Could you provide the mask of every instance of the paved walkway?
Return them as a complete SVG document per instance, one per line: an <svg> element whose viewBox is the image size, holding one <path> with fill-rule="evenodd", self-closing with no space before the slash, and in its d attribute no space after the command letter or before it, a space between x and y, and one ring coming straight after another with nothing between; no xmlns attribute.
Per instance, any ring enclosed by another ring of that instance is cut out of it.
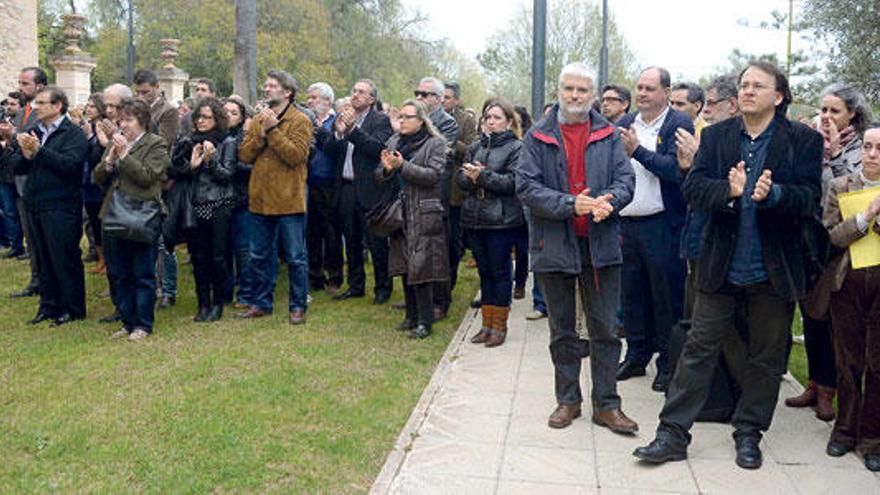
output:
<svg viewBox="0 0 880 495"><path fill-rule="evenodd" d="M653 369L647 377L631 379L618 385L625 412L640 424L640 433L633 437L619 436L590 422L588 405L584 416L564 430L552 430L545 423L555 405L547 321L528 322L523 318L531 306L528 298L514 304L507 343L494 350L471 344L466 340L480 328L479 311L469 311L373 486L373 493L527 494L602 493L729 493L770 494L880 493L880 477L867 471L854 453L836 460L823 454L831 426L815 419L810 410L794 410L780 405L771 429L762 443L765 459L763 469L749 472L735 466L730 426L697 422L687 462L671 462L659 467L640 465L631 455L632 450L652 439L663 396L650 390ZM798 392L801 386L788 376L782 385L781 399ZM585 397L589 397L589 367L584 365L583 388Z"/></svg>

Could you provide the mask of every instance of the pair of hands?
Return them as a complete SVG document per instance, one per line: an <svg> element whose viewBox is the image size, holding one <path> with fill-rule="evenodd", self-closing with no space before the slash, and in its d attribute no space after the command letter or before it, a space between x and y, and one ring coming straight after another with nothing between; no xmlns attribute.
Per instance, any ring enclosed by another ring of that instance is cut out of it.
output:
<svg viewBox="0 0 880 495"><path fill-rule="evenodd" d="M729 198L738 198L743 195L746 182L746 177L745 162L741 161L729 170L728 181L730 189L729 194ZM769 195L773 185L772 178L772 172L769 170L764 170L758 180L752 193L751 198L754 202L763 202Z"/></svg>
<svg viewBox="0 0 880 495"><path fill-rule="evenodd" d="M216 149L214 145L209 141L205 141L195 145L192 150L190 163L192 169L197 169L205 162L210 160L214 156Z"/></svg>
<svg viewBox="0 0 880 495"><path fill-rule="evenodd" d="M462 163L462 170L465 176L468 177L475 185L485 167L482 163L476 160L473 164L469 163Z"/></svg>
<svg viewBox="0 0 880 495"><path fill-rule="evenodd" d="M679 168L684 171L689 171L692 167L695 155L699 147L700 140L689 132L682 128L678 128L676 131L677 159Z"/></svg>
<svg viewBox="0 0 880 495"><path fill-rule="evenodd" d="M109 144L112 145L114 138L118 131L118 126L112 121L108 119L104 119L96 123L95 130L98 141L102 148L107 148Z"/></svg>
<svg viewBox="0 0 880 495"><path fill-rule="evenodd" d="M23 155L26 159L30 160L38 153L40 146L40 138L32 131L28 134L21 133L17 135L16 138Z"/></svg>
<svg viewBox="0 0 880 495"><path fill-rule="evenodd" d="M829 143L829 151L831 157L835 157L841 152L841 133L833 119L828 119L828 125L826 126L821 123L817 126L817 129Z"/></svg>
<svg viewBox="0 0 880 495"><path fill-rule="evenodd" d="M383 149L380 154L380 158L383 168L386 172L390 172L394 170L399 169L402 165L404 160L402 156L399 151L388 151L387 149Z"/></svg>
<svg viewBox="0 0 880 495"><path fill-rule="evenodd" d="M862 215L866 222L870 223L873 220L877 219L880 214L880 194L871 201L863 212Z"/></svg>
<svg viewBox="0 0 880 495"><path fill-rule="evenodd" d="M594 198L589 196L590 189L586 188L575 197L575 211L576 215L581 216L589 214L593 214L593 221L597 223L601 222L607 218L613 213L614 209L610 202L614 196L610 193Z"/></svg>
<svg viewBox="0 0 880 495"><path fill-rule="evenodd" d="M357 115L352 107L347 106L340 110L334 123L334 128L339 134L344 135L349 132L354 128L357 119Z"/></svg>
<svg viewBox="0 0 880 495"><path fill-rule="evenodd" d="M259 136L261 139L265 139L268 129L278 125L279 121L275 112L275 111L268 107L263 107L258 114L261 118L261 124L258 128ZM251 123L247 123L248 127L252 124Z"/></svg>
<svg viewBox="0 0 880 495"><path fill-rule="evenodd" d="M117 161L125 158L128 153L128 140L123 134L113 134L110 141L110 150L105 159L105 166L108 171L112 169Z"/></svg>

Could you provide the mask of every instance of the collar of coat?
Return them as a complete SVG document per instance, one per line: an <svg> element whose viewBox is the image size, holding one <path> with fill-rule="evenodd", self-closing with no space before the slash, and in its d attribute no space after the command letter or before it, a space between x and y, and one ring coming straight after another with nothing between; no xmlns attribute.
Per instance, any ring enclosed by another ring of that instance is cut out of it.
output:
<svg viewBox="0 0 880 495"><path fill-rule="evenodd" d="M557 102L544 118L535 125L532 134L535 139L539 141L556 147L560 146L559 142L561 133L557 116L559 109L559 105ZM591 132L590 133L587 144L588 145L606 138L613 134L615 127L597 112L591 108L589 115Z"/></svg>

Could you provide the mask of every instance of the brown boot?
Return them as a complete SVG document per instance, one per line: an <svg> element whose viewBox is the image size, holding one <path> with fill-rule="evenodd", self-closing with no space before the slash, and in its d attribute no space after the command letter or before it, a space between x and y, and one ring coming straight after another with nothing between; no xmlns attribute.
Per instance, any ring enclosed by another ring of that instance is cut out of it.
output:
<svg viewBox="0 0 880 495"><path fill-rule="evenodd" d="M797 408L808 407L815 405L817 400L816 382L810 380L804 392L797 396L788 398L785 401L785 406Z"/></svg>
<svg viewBox="0 0 880 495"><path fill-rule="evenodd" d="M103 248L102 246L96 246L96 250L98 257L98 261L95 267L89 269L89 273L94 274L102 274L106 273L106 265Z"/></svg>
<svg viewBox="0 0 880 495"><path fill-rule="evenodd" d="M816 409L816 417L823 421L830 421L835 419L835 413L833 405L833 400L836 390L835 388L818 385L816 387L817 392Z"/></svg>
<svg viewBox="0 0 880 495"><path fill-rule="evenodd" d="M503 344L506 338L508 317L510 310L509 306L502 307L498 306L494 308L494 314L492 330L488 340L486 341L485 346L490 348L499 346Z"/></svg>
<svg viewBox="0 0 880 495"><path fill-rule="evenodd" d="M489 338L491 334L491 329L493 325L493 320L495 316L495 306L487 305L481 305L480 309L482 316L482 326L479 332L470 339L471 343L478 344L485 343Z"/></svg>
<svg viewBox="0 0 880 495"><path fill-rule="evenodd" d="M557 408L553 411L548 420L548 427L559 429L570 426L573 420L581 416L581 406L578 404L570 405L558 404Z"/></svg>

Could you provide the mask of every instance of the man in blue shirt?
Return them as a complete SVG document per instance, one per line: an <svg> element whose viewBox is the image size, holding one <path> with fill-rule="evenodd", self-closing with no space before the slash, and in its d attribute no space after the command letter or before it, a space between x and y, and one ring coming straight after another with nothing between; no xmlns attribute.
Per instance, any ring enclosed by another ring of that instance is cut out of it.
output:
<svg viewBox="0 0 880 495"><path fill-rule="evenodd" d="M696 272L698 290L691 329L667 394L655 440L633 453L640 460L655 463L686 459L691 427L707 398L715 364L724 341L735 329L737 313L745 313L748 338L747 360L740 385L743 391L732 418L738 467L757 470L763 462L759 444L763 431L769 428L777 401L781 376L786 371L787 345L796 301L804 297L808 289L808 276L800 225L818 212L821 188L822 137L802 124L786 120L785 113L791 98L787 78L775 65L753 61L739 76L738 100L742 115L705 128L693 167L684 184L684 195L693 208L710 214Z"/></svg>

